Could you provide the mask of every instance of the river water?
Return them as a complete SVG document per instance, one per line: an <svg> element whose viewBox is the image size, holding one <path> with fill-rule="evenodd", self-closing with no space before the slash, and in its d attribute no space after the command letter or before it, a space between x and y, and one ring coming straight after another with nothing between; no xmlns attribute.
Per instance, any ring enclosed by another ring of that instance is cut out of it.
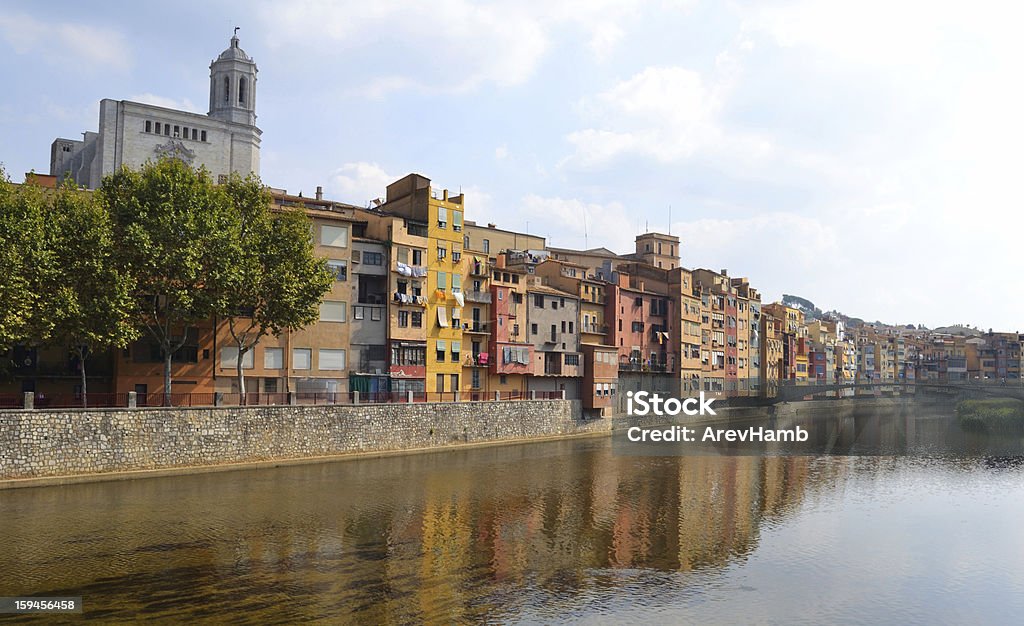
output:
<svg viewBox="0 0 1024 626"><path fill-rule="evenodd" d="M970 456L925 448L920 455L859 457L632 457L616 454L608 437L502 446L247 471L0 491L0 595L83 596L86 615L106 623L137 620L251 623L478 623L650 622L659 623L1019 623L1024 609L1024 466L1020 459ZM946 427L934 420L915 431L922 440Z"/></svg>

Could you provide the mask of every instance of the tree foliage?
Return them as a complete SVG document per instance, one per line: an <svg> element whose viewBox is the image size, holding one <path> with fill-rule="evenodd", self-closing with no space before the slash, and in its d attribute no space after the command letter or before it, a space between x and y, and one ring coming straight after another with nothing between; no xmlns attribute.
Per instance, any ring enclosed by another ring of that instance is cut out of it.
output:
<svg viewBox="0 0 1024 626"><path fill-rule="evenodd" d="M34 184L12 185L0 168L0 349L5 349L17 343L40 343L50 339L63 305L51 290L63 281L57 255L59 248L58 234L52 223L49 201L43 190Z"/></svg>
<svg viewBox="0 0 1024 626"><path fill-rule="evenodd" d="M117 249L116 261L119 269L134 277L136 313L144 330L160 347L164 363L164 393L171 393L171 364L173 356L186 342L190 326L225 309L226 301L217 287L228 281L239 244L237 224L225 193L215 185L205 169L196 170L178 159L164 159L146 164L138 171L123 168L104 179L98 196L113 220Z"/></svg>
<svg viewBox="0 0 1024 626"><path fill-rule="evenodd" d="M62 186L52 200L52 209L49 221L56 234L59 245L55 253L57 264L61 269L61 281L53 286L51 294L60 305L54 320L53 341L69 347L78 358L81 380L83 404L87 404L87 379L86 365L89 355L104 347L124 347L139 334L134 318L133 278L115 264L115 246L112 223L109 213L87 194L79 191L69 182Z"/></svg>
<svg viewBox="0 0 1024 626"><path fill-rule="evenodd" d="M237 350L236 373L239 391L244 402L245 390L243 358L263 337L306 326L318 320L320 302L334 280L325 260L316 256L310 234L311 222L300 209L272 212L270 197L257 177L251 175L245 179L233 174L225 188L238 223L239 246L235 250L238 255L232 264L232 271L223 284L222 294L228 305L226 315L228 328Z"/></svg>

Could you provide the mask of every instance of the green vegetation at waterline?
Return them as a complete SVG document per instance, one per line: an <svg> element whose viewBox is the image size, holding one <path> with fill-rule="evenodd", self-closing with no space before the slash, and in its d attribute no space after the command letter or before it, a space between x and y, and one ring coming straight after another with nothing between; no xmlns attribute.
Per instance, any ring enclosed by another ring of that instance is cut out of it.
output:
<svg viewBox="0 0 1024 626"><path fill-rule="evenodd" d="M961 428L966 431L985 432L1024 432L1024 401L1011 398L1000 398L980 400L964 400L958 403L956 412Z"/></svg>

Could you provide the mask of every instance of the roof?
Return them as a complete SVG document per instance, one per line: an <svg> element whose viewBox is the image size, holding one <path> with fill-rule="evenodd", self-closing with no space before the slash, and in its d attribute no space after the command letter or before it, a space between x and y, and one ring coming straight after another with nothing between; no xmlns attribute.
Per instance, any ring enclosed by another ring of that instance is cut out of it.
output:
<svg viewBox="0 0 1024 626"><path fill-rule="evenodd" d="M236 60L250 62L253 60L239 47L239 40L236 33L230 40L230 46L219 55L217 60Z"/></svg>
<svg viewBox="0 0 1024 626"><path fill-rule="evenodd" d="M567 297L579 300L579 295L567 292L545 285L535 285L533 286L526 286L525 289L526 293L532 292L545 293L551 295L555 295L563 297Z"/></svg>

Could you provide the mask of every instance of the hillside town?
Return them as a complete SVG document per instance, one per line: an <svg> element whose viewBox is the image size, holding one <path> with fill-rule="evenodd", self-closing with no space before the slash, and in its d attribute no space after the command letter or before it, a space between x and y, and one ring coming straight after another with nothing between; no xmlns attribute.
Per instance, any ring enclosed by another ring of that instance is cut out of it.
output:
<svg viewBox="0 0 1024 626"><path fill-rule="evenodd" d="M435 186L428 177L412 172L388 185L368 206L326 197L320 186L311 198L268 186L275 209L301 208L311 221L316 254L328 260L335 282L321 304L318 323L265 338L241 359L254 394L421 394L439 400L469 400L553 392L577 400L593 415L609 414L624 391L642 388L684 394L700 390L745 396L771 396L787 381L860 382L991 380L1020 385L1022 335L1015 332L947 332L861 321L811 310L793 301L767 303L743 272L681 266L683 240L663 232L638 233L633 251L552 247L543 237L473 220L472 198ZM237 34L210 67L210 112L205 115L126 101L102 100L98 131L85 132L83 140L56 139L51 146L50 174L26 176L26 183L55 189L67 177L89 190L121 166L137 168L153 158L179 158L194 167L203 166L222 183L230 173L259 174L260 129L255 126L256 63L240 48ZM174 392L190 394L236 393L237 348L231 347L224 320L212 318L180 330L183 343L173 358ZM0 394L55 396L80 394L77 363L65 346L25 344L9 350L10 364ZM91 358L88 392L147 396L164 391L161 348L144 336L130 345Z"/></svg>

